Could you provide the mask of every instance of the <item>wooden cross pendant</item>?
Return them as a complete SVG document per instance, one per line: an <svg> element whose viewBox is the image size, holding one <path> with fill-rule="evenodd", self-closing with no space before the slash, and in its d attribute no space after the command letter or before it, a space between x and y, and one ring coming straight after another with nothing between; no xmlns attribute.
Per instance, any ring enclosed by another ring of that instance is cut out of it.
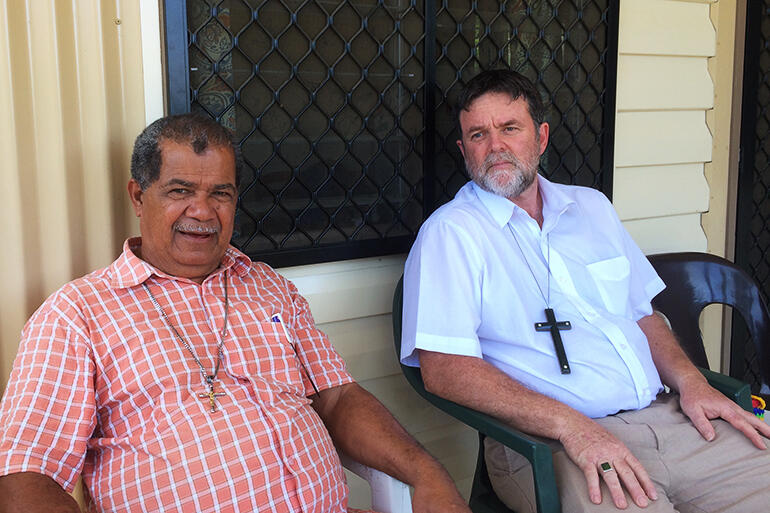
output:
<svg viewBox="0 0 770 513"><path fill-rule="evenodd" d="M562 374L569 374L571 371L559 331L572 329L569 321L557 321L553 309L547 307L545 310L547 321L535 323L535 328L537 332L549 331L552 337L556 354Z"/></svg>
<svg viewBox="0 0 770 513"><path fill-rule="evenodd" d="M215 392L215 381L212 376L207 376L208 392L198 394L198 398L208 398L210 405L210 412L213 413L217 411L216 402L216 397L219 397L227 395L223 392Z"/></svg>

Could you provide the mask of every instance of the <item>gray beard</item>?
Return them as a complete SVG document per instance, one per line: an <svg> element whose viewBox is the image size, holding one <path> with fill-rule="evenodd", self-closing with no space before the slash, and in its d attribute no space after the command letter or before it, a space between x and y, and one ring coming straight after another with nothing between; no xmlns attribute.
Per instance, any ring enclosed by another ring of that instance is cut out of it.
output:
<svg viewBox="0 0 770 513"><path fill-rule="evenodd" d="M466 161L466 167L473 181L483 189L494 194L510 199L517 197L527 189L534 181L537 175L539 159L536 159L531 167L526 166L523 162L512 154L507 152L491 154L476 168L471 168ZM494 173L485 172L493 165L502 161L510 162L514 169L509 171L501 171ZM507 181L501 182L494 177L503 172L511 177Z"/></svg>

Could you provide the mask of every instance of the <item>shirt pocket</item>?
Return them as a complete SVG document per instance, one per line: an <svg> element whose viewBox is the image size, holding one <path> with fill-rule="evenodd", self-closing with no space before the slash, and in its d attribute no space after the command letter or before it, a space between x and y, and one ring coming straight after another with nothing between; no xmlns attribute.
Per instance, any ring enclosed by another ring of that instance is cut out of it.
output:
<svg viewBox="0 0 770 513"><path fill-rule="evenodd" d="M233 376L251 381L257 389L274 392L289 392L304 396L304 388L296 353L280 322L257 322L247 336L228 340L226 346L229 371Z"/></svg>
<svg viewBox="0 0 770 513"><path fill-rule="evenodd" d="M627 257L621 255L616 257L595 262L587 265L586 267L594 282L597 288L602 301L606 309L610 312L616 315L624 315L627 309L630 283L630 263Z"/></svg>

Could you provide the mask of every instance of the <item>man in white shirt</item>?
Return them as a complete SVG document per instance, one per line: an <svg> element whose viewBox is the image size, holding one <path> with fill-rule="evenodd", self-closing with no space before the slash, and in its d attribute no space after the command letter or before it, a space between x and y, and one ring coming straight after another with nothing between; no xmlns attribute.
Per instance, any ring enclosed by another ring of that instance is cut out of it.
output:
<svg viewBox="0 0 770 513"><path fill-rule="evenodd" d="M420 367L427 390L495 416L518 429L546 439L554 449L554 465L564 512L646 508L650 511L745 512L765 511L770 500L770 451L765 451L770 428L709 386L699 371L691 364L662 318L653 312L649 301L665 286L623 227L607 199L598 190L554 184L537 174L540 157L547 147L549 131L542 102L533 84L514 71L485 71L470 81L460 95L457 107L462 139L457 142L471 178L451 202L437 210L425 223L406 262L402 362ZM486 452L491 481L500 498L518 512L535 511L530 472L525 459L489 438ZM663 393L663 383L673 392Z"/></svg>

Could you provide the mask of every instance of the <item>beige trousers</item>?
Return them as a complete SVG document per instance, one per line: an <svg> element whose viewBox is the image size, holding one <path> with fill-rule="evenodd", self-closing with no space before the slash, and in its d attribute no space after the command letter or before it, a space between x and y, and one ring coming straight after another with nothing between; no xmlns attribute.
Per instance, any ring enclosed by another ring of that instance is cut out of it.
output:
<svg viewBox="0 0 770 513"><path fill-rule="evenodd" d="M650 406L642 410L621 413L595 420L625 444L644 466L658 490L658 499L645 508L639 508L628 498L627 512L667 513L764 513L770 511L770 450L759 450L742 434L720 419L712 422L718 434L713 442L705 441L679 408L678 395L662 393ZM501 500L518 513L536 512L531 468L526 459L490 438L486 438L485 455L491 482ZM586 481L581 470L570 461L559 442L543 440L553 448L553 462L563 513L594 513L617 512L606 486L602 481L602 504L594 505L588 498Z"/></svg>

